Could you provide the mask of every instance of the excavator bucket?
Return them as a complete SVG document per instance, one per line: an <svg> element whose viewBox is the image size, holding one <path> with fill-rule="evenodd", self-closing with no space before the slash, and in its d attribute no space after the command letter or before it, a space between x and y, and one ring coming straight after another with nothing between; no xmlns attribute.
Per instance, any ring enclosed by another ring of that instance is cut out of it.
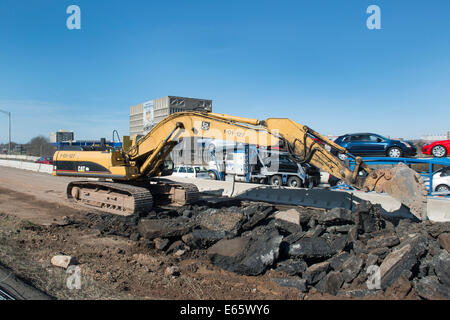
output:
<svg viewBox="0 0 450 320"><path fill-rule="evenodd" d="M397 166L391 169L384 169L374 170L367 180L366 183L370 190L374 190L369 186L372 186L376 192L383 192L387 193L398 200L403 204L410 209L411 213L415 215L419 220L427 220L427 190L423 180L418 173L401 162Z"/></svg>

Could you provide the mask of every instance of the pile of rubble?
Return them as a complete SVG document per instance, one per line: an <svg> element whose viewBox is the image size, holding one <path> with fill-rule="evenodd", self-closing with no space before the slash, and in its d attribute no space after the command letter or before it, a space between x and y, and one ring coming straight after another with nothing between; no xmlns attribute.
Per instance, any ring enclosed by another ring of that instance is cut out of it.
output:
<svg viewBox="0 0 450 320"><path fill-rule="evenodd" d="M189 206L170 211L152 212L146 217L110 222L100 221L92 216L93 222L101 231L125 235L135 240L142 239L150 246L184 258L193 252L206 253L214 265L226 270L244 275L260 275L272 268L279 276L272 278L278 285L298 288L300 295L317 292L346 297L367 297L380 295L396 298L450 299L450 223L417 222L405 219L390 221L381 216L379 207L363 201L354 211L336 207L329 211L299 207L282 211L267 203L244 202L237 205L232 203L214 208L211 204Z"/></svg>

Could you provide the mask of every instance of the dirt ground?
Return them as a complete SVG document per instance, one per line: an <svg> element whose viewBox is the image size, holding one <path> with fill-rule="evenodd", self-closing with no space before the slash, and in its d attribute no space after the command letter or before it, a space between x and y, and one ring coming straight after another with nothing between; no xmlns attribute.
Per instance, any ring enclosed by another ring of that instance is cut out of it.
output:
<svg viewBox="0 0 450 320"><path fill-rule="evenodd" d="M212 264L203 250L190 250L180 256L155 249L153 242L136 235L133 229L133 217L126 218L108 215L77 208L65 199L65 190L70 178L64 178L10 168L0 167L0 265L13 271L21 280L57 299L190 299L197 300L219 299L223 300L240 299L278 299L285 300L308 299L350 299L349 297L321 294L313 290L305 294L299 294L298 289L279 286L271 278L288 278L286 274L272 270L258 276L245 276L223 270ZM66 282L73 276L64 269L51 265L50 261L53 256L61 254L68 255L76 258L81 275L81 289L69 289ZM364 297L360 299L387 299L394 298L381 294L377 296ZM165 272L171 267L178 269L177 275L169 275ZM171 209L161 208L159 213L166 214Z"/></svg>
<svg viewBox="0 0 450 320"><path fill-rule="evenodd" d="M299 299L298 291L292 288L280 287L269 278L281 275L271 270L263 276L253 277L243 276L222 270L212 265L201 251L187 252L182 258L150 248L143 239L132 240L117 235L105 234L92 222L101 219L97 214L78 210L65 201L65 186L69 179L22 171L17 169L1 168L0 181L0 263L14 271L17 276L53 297L60 299ZM66 254L77 258L81 272L81 289L68 289L66 283L70 275L66 270L50 265L51 257L59 254ZM180 276L165 276L165 269L170 266L177 266L180 271Z"/></svg>
<svg viewBox="0 0 450 320"><path fill-rule="evenodd" d="M62 177L54 177L48 174L34 172L12 168L0 167L0 210L37 224L46 224L54 222L54 219L61 219L61 217L78 212L75 207L66 201L66 184L74 179ZM12 191L20 192L18 194Z"/></svg>

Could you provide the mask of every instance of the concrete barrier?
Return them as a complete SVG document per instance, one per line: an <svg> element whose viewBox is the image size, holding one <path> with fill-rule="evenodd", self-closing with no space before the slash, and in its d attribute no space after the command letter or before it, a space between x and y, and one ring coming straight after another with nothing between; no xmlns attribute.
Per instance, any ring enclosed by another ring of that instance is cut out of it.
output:
<svg viewBox="0 0 450 320"><path fill-rule="evenodd" d="M42 173L52 174L53 172L53 165L41 164L39 169L38 171Z"/></svg>
<svg viewBox="0 0 450 320"><path fill-rule="evenodd" d="M53 166L51 165L45 164L41 164L32 162L13 160L8 160L0 159L0 166L16 168L35 172L39 172L43 173L52 174L53 170Z"/></svg>
<svg viewBox="0 0 450 320"><path fill-rule="evenodd" d="M450 200L442 198L436 197L432 197L434 198L429 198L427 209L428 218L432 221L441 222L446 222L450 221Z"/></svg>
<svg viewBox="0 0 450 320"><path fill-rule="evenodd" d="M14 160L31 161L35 161L40 158L39 157L22 155L8 155L0 154L0 159L10 160Z"/></svg>

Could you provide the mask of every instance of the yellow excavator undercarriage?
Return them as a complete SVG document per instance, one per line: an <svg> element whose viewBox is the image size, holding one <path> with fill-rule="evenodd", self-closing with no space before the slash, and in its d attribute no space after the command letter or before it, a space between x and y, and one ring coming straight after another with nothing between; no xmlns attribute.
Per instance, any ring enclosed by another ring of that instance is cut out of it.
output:
<svg viewBox="0 0 450 320"><path fill-rule="evenodd" d="M420 219L426 219L426 189L418 174L403 164L391 169L372 170L358 157L353 171L321 144L317 140L346 155L347 150L308 127L286 118L271 118L264 120L259 120L213 113L193 112L179 112L171 115L159 123L144 137L130 141L128 137L124 137L123 149L119 150L93 151L57 151L54 156L54 175L59 175L113 179L113 182L80 181L69 183L67 190L68 198L83 205L96 208L104 211L122 215L129 215L150 210L154 203L169 202L180 204L194 203L199 197L198 191L195 185L158 181L153 181L149 178L166 175L165 168L165 160L169 153L183 138L190 137L209 138L268 147L281 146L287 149L291 158L300 163L309 163L361 190L388 193L410 209L412 213ZM358 173L365 171L364 176Z"/></svg>

